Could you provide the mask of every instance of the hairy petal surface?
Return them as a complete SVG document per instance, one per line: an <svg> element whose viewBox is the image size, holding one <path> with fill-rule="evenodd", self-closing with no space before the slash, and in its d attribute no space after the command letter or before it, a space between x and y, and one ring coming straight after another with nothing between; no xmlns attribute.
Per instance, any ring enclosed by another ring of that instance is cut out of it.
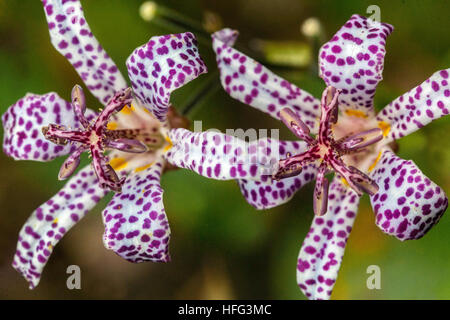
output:
<svg viewBox="0 0 450 320"><path fill-rule="evenodd" d="M359 201L358 195L351 189L343 185L339 178L335 178L330 185L328 196L328 208L327 213L323 216L318 216L314 217L311 227L303 243L299 254L297 268L297 281L300 288L305 295L310 299L329 299L337 277L344 253L346 244L352 228L357 212Z"/></svg>
<svg viewBox="0 0 450 320"><path fill-rule="evenodd" d="M169 136L174 146L165 154L166 159L172 164L178 167L189 169L203 176L217 180L246 179L260 180L262 176L271 175L279 159L279 141L271 139L263 139L255 140L249 143L234 136L228 135L213 131L197 132L193 132L180 128L178 129L173 129L169 132Z"/></svg>
<svg viewBox="0 0 450 320"><path fill-rule="evenodd" d="M279 112L286 107L296 111L301 119L314 131L317 120L320 114L320 101L308 93L300 89L286 80L276 75L265 67L251 58L238 51L232 47L238 35L237 31L229 29L224 29L217 32L212 35L213 43L213 48L216 54L216 58L220 72L220 78L222 85L226 92L234 98L242 102L269 114L273 117L280 120Z"/></svg>
<svg viewBox="0 0 450 320"><path fill-rule="evenodd" d="M96 176L90 166L87 166L70 179L66 185L58 193L45 203L35 210L20 231L17 248L13 262L13 267L24 276L29 283L31 290L38 285L43 269L49 258L52 252L54 247L63 236L71 228L91 209L92 209L99 200L106 195L107 191L99 187Z"/></svg>
<svg viewBox="0 0 450 320"><path fill-rule="evenodd" d="M57 0L42 0L47 20L52 44L72 65L85 83L87 87L96 98L105 105L113 95L116 92L126 87L126 83L123 77L113 61L104 50L92 33L85 19L80 1L76 0L69 0L65 1Z"/></svg>
<svg viewBox="0 0 450 320"><path fill-rule="evenodd" d="M371 178L375 180L379 187L378 193L371 197L371 201L376 217L376 224L382 231L401 240L418 239L425 235L439 220L447 208L448 204L447 196L443 190L423 174L417 166L410 160L404 160L398 157L390 149L384 149L380 159L371 174Z"/></svg>
<svg viewBox="0 0 450 320"><path fill-rule="evenodd" d="M339 97L339 106L342 111L355 115L366 116L373 116L373 99L377 85L382 79L382 73L384 65L385 47L387 36L394 30L391 25L374 21L358 15L353 15L339 31L333 36L331 40L322 46L319 53L319 61L320 75L328 86L332 86L343 91Z"/></svg>
<svg viewBox="0 0 450 320"><path fill-rule="evenodd" d="M122 188L122 193L116 194L103 212L103 219L105 226L103 240L106 248L112 250L121 257L132 262L142 262L146 261L165 262L170 260L168 249L170 233L169 225L163 204L163 191L160 185L160 178L163 167L164 160L160 157L153 164L135 171L128 176Z"/></svg>
<svg viewBox="0 0 450 320"><path fill-rule="evenodd" d="M450 77L449 79L450 69L446 69L435 72L432 76L422 83L401 96L397 98L380 111L377 117L379 124L384 130L387 142L400 138L414 132L434 120L449 114L450 106Z"/></svg>
<svg viewBox="0 0 450 320"><path fill-rule="evenodd" d="M269 209L288 202L300 188L315 178L317 170L314 165L307 165L299 175L283 179L277 181L268 176L262 176L260 181L242 179L238 181L241 191L248 203L257 209ZM296 154L303 153L306 149L306 143L289 141L279 141L279 154L281 158L285 158L287 153Z"/></svg>
<svg viewBox="0 0 450 320"><path fill-rule="evenodd" d="M184 33L153 37L149 41L149 42L138 48L129 56L126 63L130 80L135 93L145 107L154 114L158 120L164 121L170 104L170 95L173 91L199 76L199 75L207 72L206 66L200 57L195 36L189 32Z"/></svg>
<svg viewBox="0 0 450 320"><path fill-rule="evenodd" d="M4 132L3 143L3 151L9 156L17 160L25 160L48 161L68 153L72 150L73 146L71 145L62 146L54 144L46 140L42 132L42 127L52 124L64 125L66 127L79 128L79 122L75 115L71 104L58 96L58 94L53 92L42 95L32 94L28 94L11 106L8 109L2 116L2 120ZM88 109L86 115L89 120L93 118L94 112Z"/></svg>

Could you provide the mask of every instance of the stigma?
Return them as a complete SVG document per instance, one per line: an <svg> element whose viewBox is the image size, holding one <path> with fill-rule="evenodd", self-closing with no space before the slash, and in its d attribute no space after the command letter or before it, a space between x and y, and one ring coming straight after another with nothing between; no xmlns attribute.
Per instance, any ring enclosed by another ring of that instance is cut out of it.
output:
<svg viewBox="0 0 450 320"><path fill-rule="evenodd" d="M328 190L329 183L326 175L333 172L341 177L345 184L352 188L360 197L364 192L373 195L378 191L378 185L364 173L355 167L347 165L342 158L344 155L361 152L370 146L380 141L383 137L383 132L380 128L376 128L348 135L337 140L335 139L332 128L338 119L338 98L341 91L330 86L325 89L321 101L321 112L319 130L317 137L312 137L308 126L292 110L285 108L280 111L280 117L284 124L300 139L306 142L309 149L303 153L295 155L290 155L285 159L279 161L277 170L272 177L277 180L298 175L307 164L315 163L318 169L313 199L313 206L315 215L323 215L327 212Z"/></svg>
<svg viewBox="0 0 450 320"><path fill-rule="evenodd" d="M139 140L139 130L109 130L107 127L110 117L124 107L131 104L133 98L131 88L126 88L115 93L106 106L99 114L96 119L90 122L85 116L86 106L85 97L82 88L76 84L72 91L71 97L72 99L71 103L76 117L81 125L82 130L71 130L59 125L51 124L41 129L46 139L58 145L66 145L71 142L75 145L75 149L64 162L61 167L59 173L58 178L62 180L66 179L72 175L80 163L80 157L83 152L89 152L92 157L92 165L102 188L108 189L116 192L120 192L125 178L120 179L112 167L110 166L108 157L104 154L107 149L114 149L131 153L142 153L148 151L147 145Z"/></svg>

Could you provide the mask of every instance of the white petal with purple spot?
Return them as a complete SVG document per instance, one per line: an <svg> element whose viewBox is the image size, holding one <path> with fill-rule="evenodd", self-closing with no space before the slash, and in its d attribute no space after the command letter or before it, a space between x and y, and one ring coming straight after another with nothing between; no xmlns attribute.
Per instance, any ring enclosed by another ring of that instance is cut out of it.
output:
<svg viewBox="0 0 450 320"><path fill-rule="evenodd" d="M396 156L393 152L388 149L384 149L380 158L370 176L377 182L380 189L377 194L371 197L371 202L375 213L377 226L387 234L392 235L401 240L416 239L420 238L426 234L439 220L447 208L448 204L448 198L443 190L423 174L419 168L410 160L404 160Z"/></svg>
<svg viewBox="0 0 450 320"><path fill-rule="evenodd" d="M102 103L106 104L116 91L126 88L126 83L123 77L113 61L104 50L92 33L85 19L80 1L78 0L68 0L64 1L56 0L42 0L47 20L52 44L72 65L93 95Z"/></svg>
<svg viewBox="0 0 450 320"><path fill-rule="evenodd" d="M260 180L262 176L268 175L272 175L274 168L277 164L280 156L279 151L279 141L272 139L260 139L248 143L243 140L236 137L212 131L200 132L193 132L180 128L170 130L169 136L174 146L165 154L166 159L172 164L179 167L189 169L203 176L219 180L240 179L245 179ZM299 145L304 142L293 142Z"/></svg>
<svg viewBox="0 0 450 320"><path fill-rule="evenodd" d="M103 240L106 248L112 250L120 256L132 262L142 262L146 261L165 262L170 261L169 250L170 229L163 203L163 191L160 185L160 178L163 168L164 160L160 158L147 168L138 170L128 176L122 188L122 193L116 194L103 212L103 219L105 226Z"/></svg>
<svg viewBox="0 0 450 320"><path fill-rule="evenodd" d="M320 75L328 86L332 86L342 90L339 100L339 106L341 110L358 111L362 112L367 116L373 116L373 99L377 85L382 79L382 73L384 65L385 47L387 36L394 30L391 25L374 21L358 15L353 15L339 31L333 36L331 40L322 46L319 53L319 61Z"/></svg>
<svg viewBox="0 0 450 320"><path fill-rule="evenodd" d="M336 280L345 250L346 244L356 217L359 201L358 195L351 189L343 184L339 178L335 177L329 188L328 199L328 208L327 212L323 217L315 216L310 229L303 243L299 254L297 268L297 281L300 288L305 295L310 299L329 299Z"/></svg>
<svg viewBox="0 0 450 320"><path fill-rule="evenodd" d="M269 114L276 119L280 119L279 114L282 108L289 108L296 111L300 117L312 130L316 129L316 121L320 114L320 101L311 95L278 76L256 61L233 48L232 46L238 35L237 31L229 29L224 29L217 32L212 35L213 43L213 48L216 54L216 58L220 72L220 77L222 85L227 93L236 99Z"/></svg>
<svg viewBox="0 0 450 320"><path fill-rule="evenodd" d="M88 166L81 170L72 178L68 182L60 191L45 203L35 210L20 231L17 248L13 262L13 267L24 276L30 285L30 289L36 287L39 282L42 272L52 252L54 247L63 236L70 229L92 209L99 200L106 195L106 191L99 187L97 179L92 169Z"/></svg>
<svg viewBox="0 0 450 320"><path fill-rule="evenodd" d="M71 104L58 96L58 94L52 92L42 95L32 94L28 94L11 106L8 109L2 116L2 120L4 132L3 150L7 155L19 160L49 161L59 156L65 155L70 152L73 147L70 145L63 146L54 144L46 140L42 132L42 127L47 126L51 123L68 127L77 128L81 127L75 115ZM91 110L87 110L90 120L94 114Z"/></svg>
<svg viewBox="0 0 450 320"><path fill-rule="evenodd" d="M144 45L135 49L127 60L127 66L128 72L135 94L146 108L154 114L157 119L164 122L170 103L170 94L176 89L196 78L203 73L207 72L206 66L200 57L195 36L189 32L185 33L153 37Z"/></svg>
<svg viewBox="0 0 450 320"><path fill-rule="evenodd" d="M317 169L312 165L307 165L299 175L283 179L277 181L268 176L263 176L260 181L242 179L238 181L241 191L248 203L257 209L269 209L288 202L300 188L315 178ZM280 157L286 157L287 153L294 154L304 152L306 144L302 142L286 141L280 141L279 149Z"/></svg>
<svg viewBox="0 0 450 320"><path fill-rule="evenodd" d="M403 137L421 128L434 120L449 114L450 106L450 69L445 69L436 72L429 78L421 84L394 100L388 105L377 115L377 119L380 123L380 127L385 128L385 135L387 135L387 142Z"/></svg>

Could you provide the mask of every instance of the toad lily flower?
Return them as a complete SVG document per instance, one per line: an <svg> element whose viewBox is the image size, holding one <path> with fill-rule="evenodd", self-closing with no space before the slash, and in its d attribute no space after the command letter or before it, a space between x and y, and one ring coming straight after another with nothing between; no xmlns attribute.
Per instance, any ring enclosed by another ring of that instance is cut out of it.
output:
<svg viewBox="0 0 450 320"><path fill-rule="evenodd" d="M313 201L315 215L323 215L327 212L328 190L328 181L325 175L331 168L342 177L344 183L348 184L360 197L364 191L372 195L378 191L378 187L376 183L365 174L353 166L347 166L342 159L342 155L361 152L370 145L379 141L383 138L382 130L378 128L374 128L361 133L352 134L337 141L333 140L333 134L332 125L336 124L338 120L338 103L339 91L332 87L328 87L324 92L321 102L321 114L318 138L314 139L309 136L310 131L307 125L289 108L285 108L280 111L280 118L290 129L296 136L305 141L309 145L309 150L300 154L292 156L280 161L278 171L272 176L277 180L298 175L307 164L315 163L318 168L318 171Z"/></svg>
<svg viewBox="0 0 450 320"><path fill-rule="evenodd" d="M331 294L343 256L347 240L354 222L361 193L368 192L375 214L376 225L384 232L401 240L421 238L438 221L448 206L448 200L443 190L423 174L414 163L397 157L391 148L393 141L417 130L432 121L449 113L450 100L449 69L438 71L424 82L393 101L375 116L373 99L377 85L381 81L385 52L385 40L394 28L390 25L373 21L358 15L354 15L321 49L319 55L320 75L327 86L321 101L276 75L254 60L232 48L238 33L229 29L224 29L213 34L213 47L216 53L223 87L232 97L260 110L285 123L302 142L299 152L290 154L280 161L274 177L258 182L240 183L243 194L249 203L259 209L265 209L284 203L287 199L282 199L275 193L277 186L287 186L293 178L300 181L292 193L317 175L317 179L314 197L314 212L319 215L314 217L311 228L300 250L297 267L297 281L302 290L309 299L328 299ZM335 176L329 186L324 174L335 172ZM312 166L315 174L310 174ZM310 134L317 135L315 139Z"/></svg>
<svg viewBox="0 0 450 320"><path fill-rule="evenodd" d="M170 231L162 200L163 191L160 185L160 178L166 163L164 155L171 146L168 136L170 128L179 126L185 121L173 111L169 102L171 92L207 71L198 53L195 37L190 33L153 37L145 44L134 51L127 60L128 73L135 97L114 63L92 34L84 18L80 1L55 1L43 1L52 42L55 48L68 59L91 92L105 107L98 115L86 107L83 91L78 85L72 90L72 103L67 102L53 92L42 95L28 94L10 107L2 117L4 132L3 151L16 160L50 161L59 156L70 154L60 170L59 179L66 179L74 172L80 161L80 154L84 151L90 151L94 165L79 170L58 193L34 211L21 230L13 265L27 280L33 289L38 283L44 267L54 247L67 231L77 223L110 190L117 191L103 212L105 231L103 239L105 247L132 262L154 261L159 262L169 261L168 247Z"/></svg>

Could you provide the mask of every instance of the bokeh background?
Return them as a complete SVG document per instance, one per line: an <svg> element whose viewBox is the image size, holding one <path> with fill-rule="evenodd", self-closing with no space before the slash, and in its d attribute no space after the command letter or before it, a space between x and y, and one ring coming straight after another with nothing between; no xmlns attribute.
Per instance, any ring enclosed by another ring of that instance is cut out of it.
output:
<svg viewBox="0 0 450 320"><path fill-rule="evenodd" d="M31 212L64 186L56 177L63 159L45 163L14 160L0 154L0 298L5 299L234 299L305 299L296 284L296 262L299 249L312 220L312 185L305 186L288 204L266 211L257 211L246 203L234 181L222 182L209 180L184 170L171 171L163 176L164 200L172 231L171 246L172 263L130 264L103 247L101 211L111 196L106 198L67 234L55 249L36 290L30 291L25 281L11 266L19 230ZM329 38L354 13L365 14L369 5L376 4L380 7L382 21L394 24L395 30L388 40L383 83L379 85L375 101L378 109L427 78L435 71L450 66L448 5L447 1L342 1L270 0L186 1L166 0L164 5L193 20L193 29L206 24L209 28L221 25L241 30L238 46L247 53L265 62L275 72L319 97L325 85L316 73L318 46ZM448 212L423 239L403 243L382 233L376 226L368 197L364 195L332 297L338 299L450 299L450 218ZM72 85L82 82L69 63L51 46L40 0L0 0L0 113L28 92L43 94L52 90L69 100ZM124 62L133 49L147 41L151 36L190 30L159 18L145 22L139 13L142 0L83 0L85 14L93 32L124 74L126 70ZM203 120L203 130L210 128L281 128L281 138L293 139L292 135L275 120L230 98L219 88L217 75L204 76L176 92L171 102L182 110L211 78L215 86L201 97L188 116L192 120ZM436 121L419 131L399 141L399 155L406 159L413 159L428 176L450 194L450 116ZM208 34L198 30L196 34L200 41L200 51L212 74L216 68ZM73 264L79 265L82 272L82 290L66 289L66 267ZM302 22L311 17L318 17L323 31L316 41L301 33ZM378 265L381 269L381 290L368 290L366 286L368 265ZM100 106L90 94L87 102L92 109Z"/></svg>

